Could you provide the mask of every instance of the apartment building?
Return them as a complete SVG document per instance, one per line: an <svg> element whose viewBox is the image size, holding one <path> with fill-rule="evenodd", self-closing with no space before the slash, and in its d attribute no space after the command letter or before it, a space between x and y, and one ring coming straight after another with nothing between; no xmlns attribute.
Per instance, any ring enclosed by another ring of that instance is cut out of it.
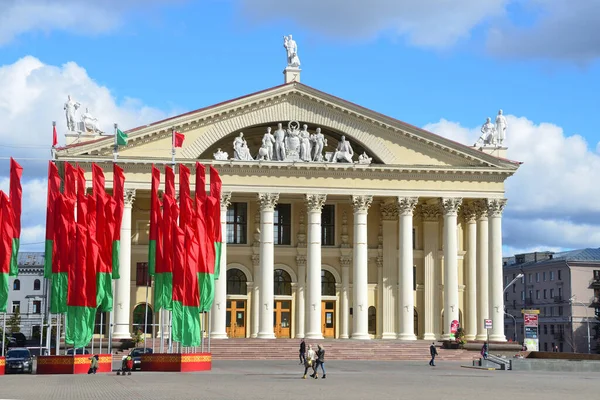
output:
<svg viewBox="0 0 600 400"><path fill-rule="evenodd" d="M600 348L597 346L600 309L600 248L594 249L589 248L558 253L548 252L540 252L521 254L505 258L503 264L505 291L505 332L507 339L522 342L524 338L524 326L521 309L539 309L539 351L551 351L556 345L561 352L597 353ZM524 276L511 284L519 274ZM590 346L588 350L588 326Z"/></svg>

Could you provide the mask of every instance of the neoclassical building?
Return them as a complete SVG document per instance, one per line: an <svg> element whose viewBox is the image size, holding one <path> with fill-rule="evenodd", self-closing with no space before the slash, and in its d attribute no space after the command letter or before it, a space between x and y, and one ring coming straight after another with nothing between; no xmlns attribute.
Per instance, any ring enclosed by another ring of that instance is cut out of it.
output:
<svg viewBox="0 0 600 400"><path fill-rule="evenodd" d="M171 164L172 130L185 134L184 146L176 152L176 163L193 168L196 161L217 167L223 182L221 221L227 242L221 265L227 265L217 283L209 331L212 338L242 337L273 338L333 338L427 340L448 338L452 321L459 321L470 339L485 339L484 319L493 319L490 340L504 341L502 241L501 222L505 204L504 181L518 170L519 163L502 158L505 149L496 145L479 148L463 145L299 83L299 69L287 68L283 85L130 130L128 145L119 148L118 162L126 172L126 195L121 237L121 279L116 283L114 337L129 337L133 326L143 325L147 295L152 299L151 283L147 291L147 252L150 199L151 165ZM104 167L110 188L114 143L113 137L68 133L68 145L56 151L56 160L78 162L89 172L93 161ZM159 320L150 299L148 320Z"/></svg>

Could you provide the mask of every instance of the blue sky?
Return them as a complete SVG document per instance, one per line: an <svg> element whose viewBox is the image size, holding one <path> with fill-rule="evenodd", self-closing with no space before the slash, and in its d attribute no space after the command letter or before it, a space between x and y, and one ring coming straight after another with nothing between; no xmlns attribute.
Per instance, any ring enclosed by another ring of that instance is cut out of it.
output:
<svg viewBox="0 0 600 400"><path fill-rule="evenodd" d="M523 175L507 185L509 201L505 223L505 252L599 246L600 206L586 204L597 195L595 165L600 165L596 147L600 139L595 118L600 104L600 44L599 11L588 5L599 1L535 0L457 0L434 7L435 1L372 0L368 4L352 5L342 0L308 0L293 6L272 0L141 1L135 0L78 2L74 0L29 0L29 9L12 0L0 4L0 83L12 85L0 95L0 116L9 121L0 130L2 156L39 154L42 159L49 153L37 140L52 119L63 123L62 103L68 92L88 103L106 125L117 119L125 129L175 113L184 112L281 84L285 58L281 36L292 33L298 44L304 84L463 142L473 140L486 116L493 116L501 107L509 117L509 157L525 162ZM29 180L43 182L45 166L41 160L24 162ZM39 214L30 215L31 241L40 234ZM28 137L15 138L15 129L33 133ZM572 162L576 162L574 180L569 177Z"/></svg>

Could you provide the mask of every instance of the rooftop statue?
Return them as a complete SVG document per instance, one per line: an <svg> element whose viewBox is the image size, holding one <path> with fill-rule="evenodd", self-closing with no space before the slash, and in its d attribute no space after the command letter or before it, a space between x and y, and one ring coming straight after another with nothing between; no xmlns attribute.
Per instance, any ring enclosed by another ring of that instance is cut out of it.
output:
<svg viewBox="0 0 600 400"><path fill-rule="evenodd" d="M68 95L68 99L64 106L68 131L76 132L75 112L81 107L80 103L73 101L70 95Z"/></svg>
<svg viewBox="0 0 600 400"><path fill-rule="evenodd" d="M480 144L484 146L491 146L495 145L496 134L496 129L493 123L491 123L491 118L487 117L486 122L482 125L481 132L482 134L475 144L475 146Z"/></svg>
<svg viewBox="0 0 600 400"><path fill-rule="evenodd" d="M298 68L300 65L300 61L299 61L297 45L295 41L293 40L292 35L284 36L284 47L287 53L287 61L288 67L294 68Z"/></svg>
<svg viewBox="0 0 600 400"><path fill-rule="evenodd" d="M94 134L98 133L102 133L99 126L99 122L97 118L92 116L89 112L89 108L86 108L85 112L81 117L81 118L85 132L90 132Z"/></svg>
<svg viewBox="0 0 600 400"><path fill-rule="evenodd" d="M506 138L507 122L502 109L500 109L495 119L496 125L495 130L496 128L496 141L499 146L502 146L505 139Z"/></svg>

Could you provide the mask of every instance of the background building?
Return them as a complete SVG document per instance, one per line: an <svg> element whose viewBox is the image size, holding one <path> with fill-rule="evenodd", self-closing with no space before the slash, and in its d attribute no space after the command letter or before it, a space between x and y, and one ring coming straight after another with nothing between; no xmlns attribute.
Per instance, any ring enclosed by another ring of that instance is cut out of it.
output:
<svg viewBox="0 0 600 400"><path fill-rule="evenodd" d="M18 311L21 317L20 331L28 338L39 337L40 327L43 322L46 308L47 288L46 281L44 278L44 252L20 252L18 258L18 276L9 278L9 289L7 313L7 320Z"/></svg>
<svg viewBox="0 0 600 400"><path fill-rule="evenodd" d="M505 286L521 273L524 277L506 288L504 295L506 309L505 322L505 330L507 338L523 342L523 324L522 309L539 309L539 351L550 351L557 345L560 351L588 353L588 323L590 327L591 353L597 353L598 323L597 317L600 313L600 249L581 249L561 253L541 252L522 254L504 259L504 278Z"/></svg>

